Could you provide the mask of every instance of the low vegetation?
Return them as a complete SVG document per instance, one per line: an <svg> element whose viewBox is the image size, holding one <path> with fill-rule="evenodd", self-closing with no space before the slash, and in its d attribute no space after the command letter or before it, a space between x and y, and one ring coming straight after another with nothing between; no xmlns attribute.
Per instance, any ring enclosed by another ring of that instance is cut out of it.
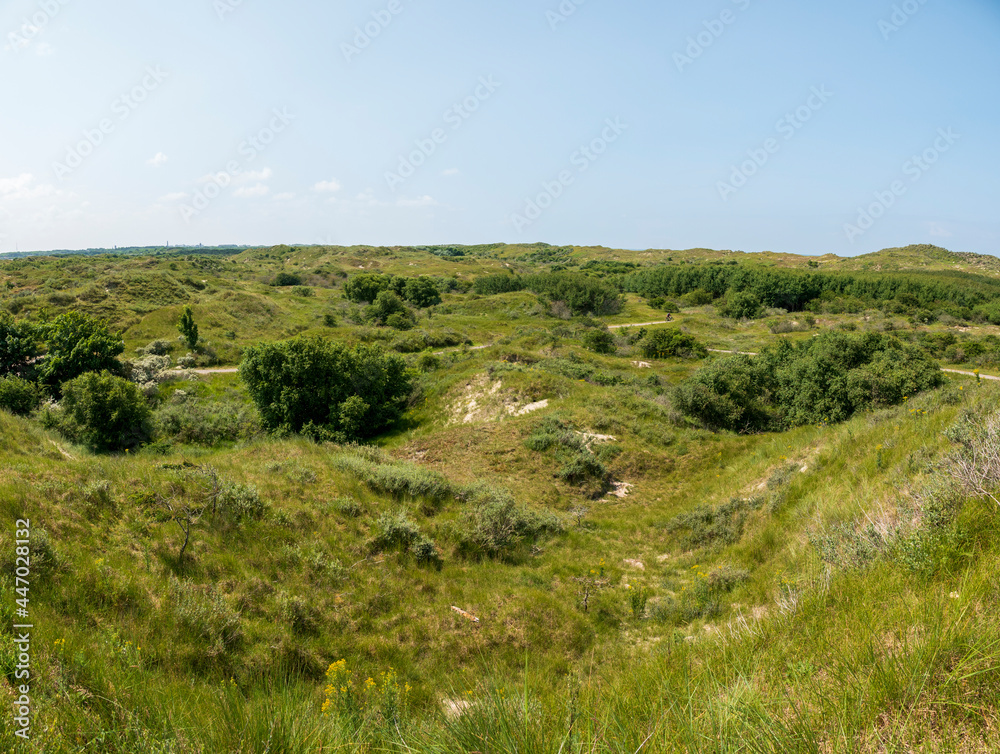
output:
<svg viewBox="0 0 1000 754"><path fill-rule="evenodd" d="M991 324L1000 266L984 258L916 246L849 260L694 250L668 252L492 244L408 249L362 246L194 250L0 260L0 518L31 519L32 741L26 746L0 725L0 750L115 753L300 752L987 752L1000 750L1000 595L995 576L1000 555L1000 385L978 371L1000 362L1000 328ZM0 547L0 692L17 699L16 588L16 551Z"/></svg>

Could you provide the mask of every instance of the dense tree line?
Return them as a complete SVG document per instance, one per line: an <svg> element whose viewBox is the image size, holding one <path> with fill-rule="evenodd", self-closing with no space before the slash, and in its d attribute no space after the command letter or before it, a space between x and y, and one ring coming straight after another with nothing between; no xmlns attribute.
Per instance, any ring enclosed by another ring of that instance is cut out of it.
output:
<svg viewBox="0 0 1000 754"><path fill-rule="evenodd" d="M344 285L344 292L348 299L356 303L369 304L375 302L381 292L390 292L419 308L424 308L441 303L439 283L430 277L410 278L378 273L363 273L351 276ZM444 282L443 286L447 289L448 285Z"/></svg>
<svg viewBox="0 0 1000 754"><path fill-rule="evenodd" d="M832 331L799 343L782 340L753 357L742 355L721 359L701 369L676 389L674 397L676 406L686 415L711 428L744 432L777 431L801 424L844 421L858 412L898 404L919 392L939 386L943 379L939 366L920 349L885 334L872 332L856 334Z"/></svg>
<svg viewBox="0 0 1000 754"><path fill-rule="evenodd" d="M601 279L577 273L554 272L524 275L500 273L483 276L476 279L473 290L480 295L493 295L524 290L528 290L554 301L563 302L574 315L607 315L619 312L623 304L623 298L613 285Z"/></svg>
<svg viewBox="0 0 1000 754"><path fill-rule="evenodd" d="M869 303L896 302L905 309L953 310L959 316L964 308L970 317L977 306L984 319L993 311L1000 322L1000 310L990 302L1000 299L1000 282L977 275L957 272L911 273L901 274L832 273L777 269L766 269L737 265L704 264L700 265L664 265L639 270L617 277L622 289L649 297L677 298L703 291L714 300L726 298L726 305L737 300L737 305L732 307L734 316L740 316L760 307L771 307L794 311L809 309L811 303L841 298Z"/></svg>

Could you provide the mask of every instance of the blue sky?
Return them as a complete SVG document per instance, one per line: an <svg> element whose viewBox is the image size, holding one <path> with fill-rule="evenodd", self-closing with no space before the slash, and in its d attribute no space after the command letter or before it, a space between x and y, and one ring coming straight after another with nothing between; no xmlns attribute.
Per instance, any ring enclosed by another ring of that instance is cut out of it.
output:
<svg viewBox="0 0 1000 754"><path fill-rule="evenodd" d="M440 0L382 0L337 2L241 0L8 0L0 11L0 251L125 245L247 243L414 244L540 241L631 248L715 248L851 255L908 243L933 243L960 251L1000 254L1000 3L995 0L842 0L838 3L744 0L676 3L594 0L515 0L490 4Z"/></svg>

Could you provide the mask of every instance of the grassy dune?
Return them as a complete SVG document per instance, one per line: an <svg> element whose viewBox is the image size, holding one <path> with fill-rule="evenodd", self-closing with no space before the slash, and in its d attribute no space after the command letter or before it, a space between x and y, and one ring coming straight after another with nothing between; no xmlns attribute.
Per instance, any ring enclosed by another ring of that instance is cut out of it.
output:
<svg viewBox="0 0 1000 754"><path fill-rule="evenodd" d="M0 517L11 534L15 519L32 519L33 738L24 746L4 719L2 751L99 752L986 752L1000 750L1000 590L996 583L1000 514L995 503L946 488L950 456L959 447L944 433L967 417L996 412L1000 386L952 374L942 388L843 423L755 435L710 432L683 419L671 405L670 390L703 362L664 358L641 368L642 357L621 338L618 355L594 355L579 345L585 322L545 317L537 296L524 292L488 297L453 291L419 328L455 330L487 350L455 348L420 367L407 416L374 447L344 446L264 435L254 423L216 443L174 438L130 454L97 456L30 420L0 412ZM468 277L505 263L492 257L448 260L428 251L250 250L228 260L138 258L1 263L0 276L15 293L54 277L138 275L139 267L207 283L198 291L155 284L164 302L142 313L135 287L105 303L133 349L157 338L175 339L179 309L188 302L222 365L236 363L241 345L300 332L361 341L375 329L353 323L335 271L376 264L385 270ZM185 406L183 422L201 427L220 405L250 407L235 374L161 385L159 406ZM778 338L765 322L724 321L707 306L682 310L678 324L712 347L750 350ZM13 553L4 534L0 583L0 688L13 699ZM265 285L268 277L296 265L324 279L306 296ZM816 328L873 327L886 317L864 313L817 316ZM649 322L664 315L631 296L611 322Z"/></svg>

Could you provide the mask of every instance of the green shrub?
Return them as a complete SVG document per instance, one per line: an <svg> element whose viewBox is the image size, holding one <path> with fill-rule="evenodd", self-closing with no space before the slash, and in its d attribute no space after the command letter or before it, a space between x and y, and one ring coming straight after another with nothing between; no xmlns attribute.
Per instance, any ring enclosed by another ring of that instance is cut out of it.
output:
<svg viewBox="0 0 1000 754"><path fill-rule="evenodd" d="M280 272L274 278L271 285L275 287L285 287L298 286L302 284L302 280L300 276L294 273Z"/></svg>
<svg viewBox="0 0 1000 754"><path fill-rule="evenodd" d="M594 329L586 332L582 338L584 346L588 349L597 353L604 354L612 354L616 352L615 340L611 332L605 329Z"/></svg>
<svg viewBox="0 0 1000 754"><path fill-rule="evenodd" d="M707 349L691 335L674 328L653 330L646 335L639 344L642 355L648 358L666 358L671 357L694 358L703 358L708 355Z"/></svg>
<svg viewBox="0 0 1000 754"><path fill-rule="evenodd" d="M493 557L510 557L520 543L534 541L544 535L560 533L565 527L555 515L532 512L518 505L511 494L505 490L485 485L478 485L462 493L470 505L463 515L458 530L460 552L466 555Z"/></svg>
<svg viewBox="0 0 1000 754"><path fill-rule="evenodd" d="M342 515L351 518L357 518L362 514L363 510L360 504L354 498L348 497L341 497L332 501L330 505L333 509Z"/></svg>
<svg viewBox="0 0 1000 754"><path fill-rule="evenodd" d="M251 439L259 435L262 430L260 418L254 406L227 400L205 401L188 397L183 400L163 404L153 412L152 419L155 435L159 441L171 443L186 443L212 446L220 443Z"/></svg>
<svg viewBox="0 0 1000 754"><path fill-rule="evenodd" d="M721 316L737 319L754 319L760 314L763 305L756 293L745 291L731 291L718 309Z"/></svg>
<svg viewBox="0 0 1000 754"><path fill-rule="evenodd" d="M680 541L683 547L688 548L704 547L717 544L734 544L741 539L748 514L761 508L764 502L762 498L755 497L749 499L733 498L728 502L716 507L701 505L675 517L666 523L666 530L671 533L680 535Z"/></svg>
<svg viewBox="0 0 1000 754"><path fill-rule="evenodd" d="M185 306L178 324L178 330L184 338L187 345L190 350L195 350L199 339L198 327L194 320L193 314L190 306Z"/></svg>
<svg viewBox="0 0 1000 754"><path fill-rule="evenodd" d="M123 369L117 358L124 350L124 343L120 335L111 335L105 322L77 312L68 312L57 317L44 327L47 355L39 369L40 381L52 392L58 395L61 383L71 380L85 373L104 371L120 375Z"/></svg>
<svg viewBox="0 0 1000 754"><path fill-rule="evenodd" d="M63 397L60 406L59 427L66 435L98 452L115 451L134 448L148 441L150 436L149 423L151 413L144 397L137 387L130 382L106 372L97 373L89 372L62 385Z"/></svg>
<svg viewBox="0 0 1000 754"><path fill-rule="evenodd" d="M384 513L377 522L377 532L370 544L370 550L375 553L396 549L413 554L418 562L428 563L438 561L440 557L434 542L421 532L416 524L404 512Z"/></svg>
<svg viewBox="0 0 1000 754"><path fill-rule="evenodd" d="M473 290L480 295L495 295L523 290L524 286L522 279L519 276L508 273L497 273L479 277L474 281Z"/></svg>
<svg viewBox="0 0 1000 754"><path fill-rule="evenodd" d="M39 384L12 375L0 378L0 408L16 415L27 415L41 404L42 392Z"/></svg>
<svg viewBox="0 0 1000 754"><path fill-rule="evenodd" d="M42 335L34 325L29 322L16 320L9 314L5 312L0 312L0 376L11 374L26 376L30 370L30 362L39 352L41 344Z"/></svg>
<svg viewBox="0 0 1000 754"><path fill-rule="evenodd" d="M403 294L405 299L410 303L420 308L424 308L440 304L442 300L438 289L433 280L426 277L420 277L407 280Z"/></svg>
<svg viewBox="0 0 1000 754"><path fill-rule="evenodd" d="M558 477L570 484L578 485L593 480L604 482L610 480L610 475L603 463L599 460L588 449L583 449L561 466L557 473Z"/></svg>
<svg viewBox="0 0 1000 754"><path fill-rule="evenodd" d="M244 639L241 620L238 612L231 607L223 596L210 585L206 588L201 588L171 575L167 595L171 611L182 633L199 645L199 654L209 658L218 657L238 648Z"/></svg>
<svg viewBox="0 0 1000 754"><path fill-rule="evenodd" d="M811 423L843 421L859 412L895 405L922 391L940 386L943 378L937 365L917 347L905 345L892 336L872 332L855 334L831 331L794 345L786 340L765 349L756 357L740 355L720 360L700 369L674 392L675 404L684 414L714 428L745 432L764 431Z"/></svg>
<svg viewBox="0 0 1000 754"><path fill-rule="evenodd" d="M240 375L259 411L265 429L299 432L309 423L349 439L374 436L399 418L412 388L411 378L401 357L385 354L379 346L360 345L353 348L314 337L299 337L292 340L247 348L240 366Z"/></svg>
<svg viewBox="0 0 1000 754"><path fill-rule="evenodd" d="M356 452L335 456L332 462L336 468L350 473L374 491L388 494L398 497L408 496L426 499L435 503L442 502L455 494L455 489L449 480L440 474L411 464L389 463L379 459L366 458L360 453Z"/></svg>
<svg viewBox="0 0 1000 754"><path fill-rule="evenodd" d="M391 279L390 276L380 274L362 273L350 277L344 284L344 293L349 300L355 303L362 303L367 304L373 302L380 293L389 289Z"/></svg>
<svg viewBox="0 0 1000 754"><path fill-rule="evenodd" d="M252 485L245 485L228 482L223 484L218 497L218 510L226 517L236 522L251 520L261 520L270 509L270 505L262 499L257 488Z"/></svg>

